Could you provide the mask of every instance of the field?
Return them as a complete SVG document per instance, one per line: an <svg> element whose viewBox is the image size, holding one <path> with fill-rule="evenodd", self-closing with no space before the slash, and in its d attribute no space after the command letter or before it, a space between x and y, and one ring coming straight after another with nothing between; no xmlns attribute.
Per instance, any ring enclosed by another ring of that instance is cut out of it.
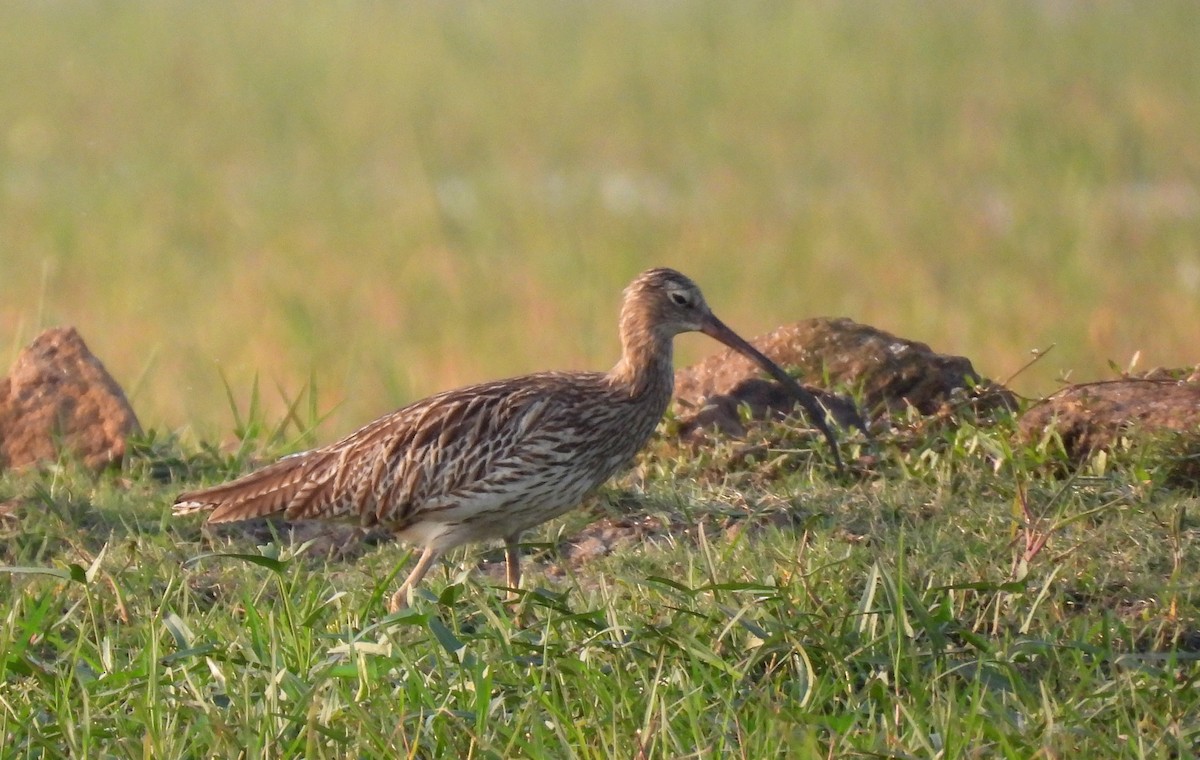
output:
<svg viewBox="0 0 1200 760"><path fill-rule="evenodd" d="M44 326L73 323L126 389L148 432L125 471L92 479L68 463L0 478L0 740L4 756L285 757L769 757L1184 757L1200 753L1200 623L1195 478L1159 445L1132 445L1081 465L1065 462L1052 442L1014 446L1009 425L929 429L906 420L857 477L837 476L819 445L782 427L758 432L753 457L734 441L678 450L666 436L582 510L530 536L523 626L502 606L493 553L477 547L453 554L410 613L387 617L381 601L406 565L396 544L357 548L352 559L291 543L203 533L196 519L171 520L167 506L179 489L226 478L287 451L336 438L384 411L447 386L543 368L606 368L615 358L618 293L638 270L665 263L693 275L723 319L747 336L804 316L844 315L970 358L982 373L1006 381L1038 349L1055 348L1011 383L1030 397L1129 365L1193 365L1200 314L1200 7L1192 2L1006 2L354 4L165 3L9 3L0 6L0 366ZM597 518L645 529L600 558L573 560L570 548ZM685 337L678 361L702 358L714 344Z"/></svg>

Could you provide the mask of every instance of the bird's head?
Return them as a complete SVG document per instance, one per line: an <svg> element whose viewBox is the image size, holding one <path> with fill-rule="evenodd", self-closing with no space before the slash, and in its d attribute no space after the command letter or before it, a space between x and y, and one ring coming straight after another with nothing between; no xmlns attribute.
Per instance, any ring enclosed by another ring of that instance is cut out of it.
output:
<svg viewBox="0 0 1200 760"><path fill-rule="evenodd" d="M680 333L694 331L707 331L706 327L717 321L698 286L689 278L673 269L658 268L644 271L626 288L622 313L623 328L652 335L660 339L669 339Z"/></svg>
<svg viewBox="0 0 1200 760"><path fill-rule="evenodd" d="M836 465L841 469L841 461L838 455L836 438L825 422L825 411L817 399L802 387L781 368L731 329L713 314L698 286L686 276L670 268L658 268L644 271L626 288L621 318L621 334L627 354L647 351L670 358L672 337L684 332L699 331L722 343L751 360L786 387L808 412L813 422L824 434L833 449Z"/></svg>

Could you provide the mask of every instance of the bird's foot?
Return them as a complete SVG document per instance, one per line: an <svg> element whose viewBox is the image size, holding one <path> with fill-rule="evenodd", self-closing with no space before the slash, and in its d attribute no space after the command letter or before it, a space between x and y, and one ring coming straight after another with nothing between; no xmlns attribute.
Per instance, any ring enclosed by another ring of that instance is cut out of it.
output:
<svg viewBox="0 0 1200 760"><path fill-rule="evenodd" d="M387 606L389 614L394 614L408 608L410 603L409 594L410 589L406 586L401 586L389 599Z"/></svg>

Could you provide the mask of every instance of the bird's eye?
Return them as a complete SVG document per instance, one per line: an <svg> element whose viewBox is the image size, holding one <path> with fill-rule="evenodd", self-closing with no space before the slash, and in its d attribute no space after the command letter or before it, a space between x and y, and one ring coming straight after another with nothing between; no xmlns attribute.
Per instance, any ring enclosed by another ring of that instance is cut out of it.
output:
<svg viewBox="0 0 1200 760"><path fill-rule="evenodd" d="M672 302L679 306L686 306L690 305L687 297L684 293L677 291L669 293Z"/></svg>

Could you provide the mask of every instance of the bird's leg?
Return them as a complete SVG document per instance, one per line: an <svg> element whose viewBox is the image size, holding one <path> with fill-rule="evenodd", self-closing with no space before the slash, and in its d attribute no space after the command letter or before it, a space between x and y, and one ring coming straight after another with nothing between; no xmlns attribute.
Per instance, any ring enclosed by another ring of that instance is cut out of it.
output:
<svg viewBox="0 0 1200 760"><path fill-rule="evenodd" d="M521 577L520 564L520 533L505 537L506 580L509 590L505 605L514 616L514 624L518 627L524 627L534 622L534 617L530 608L521 604L521 597L519 589Z"/></svg>
<svg viewBox="0 0 1200 760"><path fill-rule="evenodd" d="M508 601L513 602L519 599L520 571L520 533L505 538L506 579L509 590Z"/></svg>
<svg viewBox="0 0 1200 760"><path fill-rule="evenodd" d="M391 597L388 604L388 613L395 613L408 606L410 593L420 582L433 564L441 556L441 551L435 549L431 546L426 546L416 565L396 592Z"/></svg>

